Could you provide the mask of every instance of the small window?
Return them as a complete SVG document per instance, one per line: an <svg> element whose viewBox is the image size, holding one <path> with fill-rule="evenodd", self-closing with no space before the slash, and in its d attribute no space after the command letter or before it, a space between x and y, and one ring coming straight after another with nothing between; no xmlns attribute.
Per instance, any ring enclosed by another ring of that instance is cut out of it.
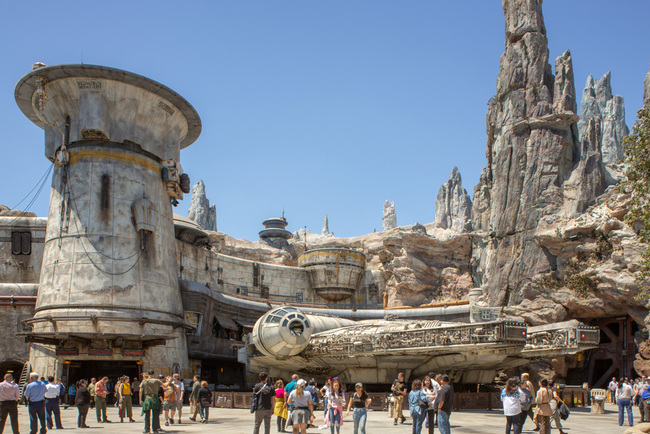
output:
<svg viewBox="0 0 650 434"><path fill-rule="evenodd" d="M12 232L12 255L31 255L31 232Z"/></svg>
<svg viewBox="0 0 650 434"><path fill-rule="evenodd" d="M260 276L259 269L259 265L257 264L253 264L253 285L254 287L258 287L259 285L259 274Z"/></svg>

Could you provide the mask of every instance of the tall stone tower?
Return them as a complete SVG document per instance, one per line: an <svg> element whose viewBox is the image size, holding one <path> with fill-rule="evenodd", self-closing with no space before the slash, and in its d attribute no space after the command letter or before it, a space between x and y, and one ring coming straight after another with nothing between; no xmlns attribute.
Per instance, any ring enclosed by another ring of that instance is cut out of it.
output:
<svg viewBox="0 0 650 434"><path fill-rule="evenodd" d="M186 100L168 88L147 78L117 69L88 65L62 65L47 67L36 64L33 71L19 81L15 90L16 101L25 115L45 131L45 155L54 165L46 238L35 317L30 321L33 329L27 338L31 343L30 358L32 369L42 374L68 377L72 380L112 374L114 370L128 374L141 367L182 373L189 367L185 334L186 326L178 282L178 272L171 207L189 190L189 178L182 172L179 150L192 144L200 134L201 124L198 114Z"/></svg>

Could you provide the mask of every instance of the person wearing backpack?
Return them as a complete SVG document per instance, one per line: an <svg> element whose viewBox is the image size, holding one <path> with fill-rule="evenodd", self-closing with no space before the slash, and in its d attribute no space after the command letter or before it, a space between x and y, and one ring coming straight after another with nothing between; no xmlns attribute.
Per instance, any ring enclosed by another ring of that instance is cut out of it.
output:
<svg viewBox="0 0 650 434"><path fill-rule="evenodd" d="M274 395L274 390L271 384L268 383L268 374L265 372L260 372L259 376L260 382L255 385L253 389L253 409L255 416L254 430L252 434L259 434L261 424L264 422L264 430L265 434L270 434L271 416L272 418L273 410L272 399Z"/></svg>

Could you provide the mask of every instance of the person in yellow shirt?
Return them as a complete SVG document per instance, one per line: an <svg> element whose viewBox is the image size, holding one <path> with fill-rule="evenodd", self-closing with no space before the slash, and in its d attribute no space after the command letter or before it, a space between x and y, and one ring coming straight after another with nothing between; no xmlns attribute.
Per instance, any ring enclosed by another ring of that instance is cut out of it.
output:
<svg viewBox="0 0 650 434"><path fill-rule="evenodd" d="M121 421L123 421L124 415L128 416L130 422L136 422L133 418L132 407L132 393L131 386L128 376L124 376L121 383L120 387L118 391L119 395L119 405L123 408L123 412L121 416Z"/></svg>

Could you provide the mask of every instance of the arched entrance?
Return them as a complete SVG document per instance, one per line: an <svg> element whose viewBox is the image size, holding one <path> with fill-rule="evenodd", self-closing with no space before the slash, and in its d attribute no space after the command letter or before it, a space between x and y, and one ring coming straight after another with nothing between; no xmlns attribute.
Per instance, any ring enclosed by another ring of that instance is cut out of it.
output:
<svg viewBox="0 0 650 434"><path fill-rule="evenodd" d="M0 363L0 378L3 378L6 373L11 373L13 376L15 381L18 382L23 368L24 364L18 361L11 360L7 360Z"/></svg>

